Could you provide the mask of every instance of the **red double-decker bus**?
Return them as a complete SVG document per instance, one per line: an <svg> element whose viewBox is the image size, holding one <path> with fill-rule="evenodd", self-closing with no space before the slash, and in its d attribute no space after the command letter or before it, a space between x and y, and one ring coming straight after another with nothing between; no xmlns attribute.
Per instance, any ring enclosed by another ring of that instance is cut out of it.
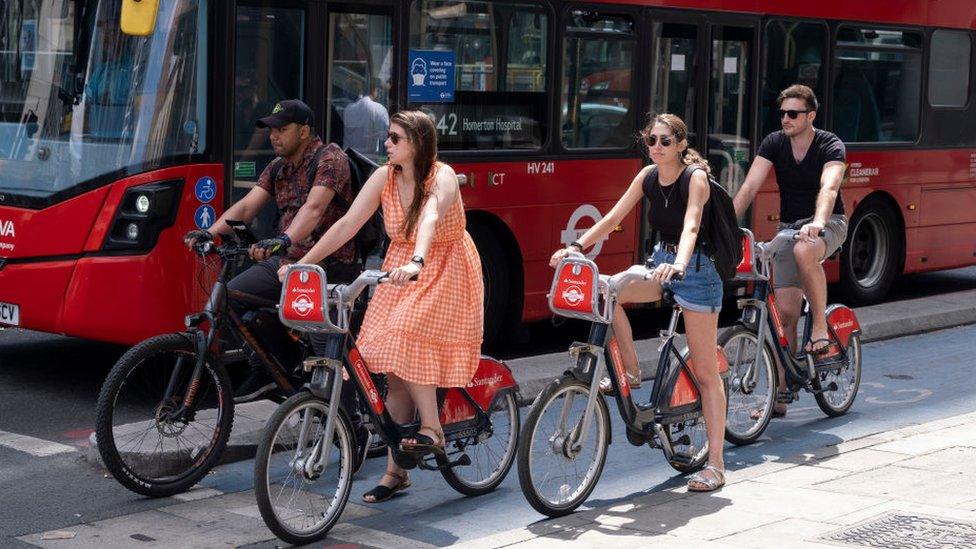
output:
<svg viewBox="0 0 976 549"><path fill-rule="evenodd" d="M486 337L490 339L523 321L547 317L548 256L606 213L646 159L635 137L649 112L673 112L689 122L692 145L707 155L720 182L735 193L763 136L777 129L774 100L779 90L797 81L811 86L822 100L815 125L834 132L847 143L849 168L843 191L851 222L849 239L827 272L853 302L881 299L898 274L976 264L976 148L973 53L976 6L970 0L928 0L790 3L771 0L464 1L162 0L148 36L126 36L118 23L123 0L26 0L4 5L0 41L0 323L124 343L181 327L183 315L199 306L198 266L180 242L186 230L206 225L251 187L274 153L253 123L281 99L299 96L314 108L319 134L383 161L384 117L402 107L429 111L439 131L441 157L460 173L471 232L482 255L486 285ZM643 259L647 229L642 212L636 212L592 252L607 272ZM775 182L769 180L745 221L762 237L771 235L779 211ZM254 224L259 233L274 226L274 212L268 210Z"/></svg>

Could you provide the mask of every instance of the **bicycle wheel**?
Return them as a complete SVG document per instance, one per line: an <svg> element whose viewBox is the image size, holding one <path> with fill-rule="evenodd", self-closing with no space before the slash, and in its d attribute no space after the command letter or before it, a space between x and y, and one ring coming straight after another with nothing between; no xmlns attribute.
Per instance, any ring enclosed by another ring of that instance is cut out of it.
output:
<svg viewBox="0 0 976 549"><path fill-rule="evenodd" d="M851 407L858 391L861 377L861 344L859 335L851 335L847 351L847 361L834 368L819 372L812 384L815 391L821 391L832 384L836 384L836 389L815 393L815 400L822 411L829 416L834 417L844 415Z"/></svg>
<svg viewBox="0 0 976 549"><path fill-rule="evenodd" d="M775 402L776 376L774 359L768 345L764 343L755 378L755 387L749 388L743 385L748 381L742 378L756 361L758 350L758 339L755 333L740 324L722 333L718 342L723 348L729 364L729 373L727 387L727 398L728 406L725 439L734 445L744 445L753 443L762 435L771 418Z"/></svg>
<svg viewBox="0 0 976 549"><path fill-rule="evenodd" d="M214 466L226 446L233 420L232 386L226 370L220 365L205 361L199 384L192 387L191 378L198 356L188 334L165 334L143 341L125 353L113 367L102 386L96 406L96 437L98 450L106 467L123 486L137 493L153 497L164 497L187 491ZM180 412L185 396L195 390L191 411ZM170 399L163 401L169 383L174 385Z"/></svg>
<svg viewBox="0 0 976 549"><path fill-rule="evenodd" d="M554 381L542 391L534 403L523 428L523 433L518 445L518 472L521 489L531 506L541 513L551 517L563 516L571 512L585 501L595 487L604 466L610 438L610 422L608 409L602 395L597 394L591 423L587 432L580 432L590 390L590 386L568 376ZM576 448L571 448L570 440L576 438L579 442Z"/></svg>
<svg viewBox="0 0 976 549"><path fill-rule="evenodd" d="M495 400L488 412L491 423L489 430L465 439L449 443L447 447L448 458L454 458L455 454L465 453L470 457L471 464L441 470L442 475L447 483L458 492L470 496L482 495L492 491L504 480L514 461L517 447L519 426L519 413L514 393L509 393ZM439 465L447 462L447 458L438 458Z"/></svg>
<svg viewBox="0 0 976 549"><path fill-rule="evenodd" d="M278 538L295 545L302 545L322 539L338 520L348 500L352 483L355 443L349 420L341 409L337 411L332 444L322 444L330 404L304 391L290 397L276 409L267 424L255 458L254 487L259 510L266 525ZM322 470L315 470L313 459L323 451L328 453ZM299 435L305 421L308 432L307 441L303 448L299 448Z"/></svg>

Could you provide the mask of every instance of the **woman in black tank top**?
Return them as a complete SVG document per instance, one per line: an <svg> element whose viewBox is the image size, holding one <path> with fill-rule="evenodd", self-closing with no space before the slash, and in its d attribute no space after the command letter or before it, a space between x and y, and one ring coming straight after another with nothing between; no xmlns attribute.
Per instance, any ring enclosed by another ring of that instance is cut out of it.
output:
<svg viewBox="0 0 976 549"><path fill-rule="evenodd" d="M684 310L686 331L691 357L691 366L701 390L702 404L708 433L709 457L706 469L692 477L687 485L691 491L708 491L716 489L725 483L723 451L726 410L726 401L716 356L718 311L721 307L722 282L711 260L701 254L697 241L703 209L709 194L708 163L698 152L688 147L686 124L676 115L662 114L653 118L641 133L653 163L640 171L609 213L569 246L554 253L549 264L554 267L568 252L580 252L607 237L646 195L649 201L648 217L651 227L661 238L653 256L658 264L650 280L633 283L620 292L612 326L622 354L631 388L639 386L641 379L631 328L621 304L660 301L664 287L671 290ZM609 390L610 384L606 378L600 389ZM679 279L671 280L680 272Z"/></svg>

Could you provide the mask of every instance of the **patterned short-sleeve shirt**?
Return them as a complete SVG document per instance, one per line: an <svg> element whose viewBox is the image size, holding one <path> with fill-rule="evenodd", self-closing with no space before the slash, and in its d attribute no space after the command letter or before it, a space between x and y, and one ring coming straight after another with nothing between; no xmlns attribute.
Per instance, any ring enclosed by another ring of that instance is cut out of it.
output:
<svg viewBox="0 0 976 549"><path fill-rule="evenodd" d="M336 143L325 144L316 136L308 145L300 163L296 166L281 158L274 160L262 173L257 184L274 196L280 215L279 232L287 230L300 208L304 205L313 186L325 186L335 191L336 195L329 203L320 221L309 237L295 243L288 249L287 258L297 261L314 245L327 229L347 212L353 198L348 157ZM355 245L351 240L331 255L331 259L346 262L355 260ZM314 178L310 186L308 178L308 168L318 150L322 147L326 148L320 158ZM275 181L271 182L271 174L280 162L281 166Z"/></svg>

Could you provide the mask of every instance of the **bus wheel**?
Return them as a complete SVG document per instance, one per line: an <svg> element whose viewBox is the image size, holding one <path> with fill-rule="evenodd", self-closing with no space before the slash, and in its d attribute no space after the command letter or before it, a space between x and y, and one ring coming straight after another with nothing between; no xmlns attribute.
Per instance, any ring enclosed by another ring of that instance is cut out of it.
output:
<svg viewBox="0 0 976 549"><path fill-rule="evenodd" d="M885 296L898 273L898 257L903 248L895 212L888 203L877 199L870 199L859 207L851 221L849 235L841 254L840 277L840 287L847 301L852 304L865 304L877 302Z"/></svg>
<svg viewBox="0 0 976 549"><path fill-rule="evenodd" d="M510 299L510 268L508 259L497 239L488 228L480 224L471 224L468 229L479 253L481 260L484 285L484 328L483 345L487 346L494 342L501 330L506 317Z"/></svg>

